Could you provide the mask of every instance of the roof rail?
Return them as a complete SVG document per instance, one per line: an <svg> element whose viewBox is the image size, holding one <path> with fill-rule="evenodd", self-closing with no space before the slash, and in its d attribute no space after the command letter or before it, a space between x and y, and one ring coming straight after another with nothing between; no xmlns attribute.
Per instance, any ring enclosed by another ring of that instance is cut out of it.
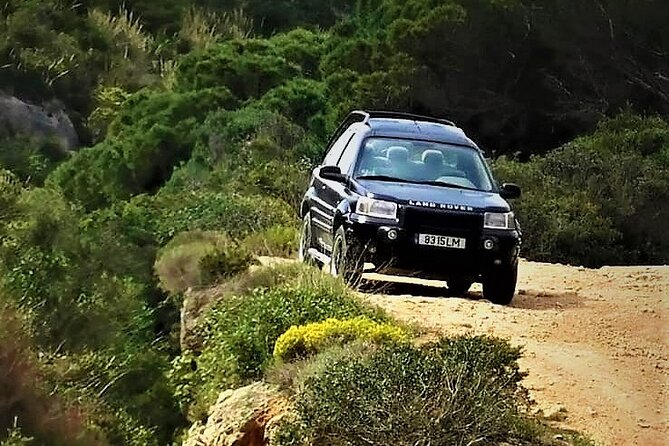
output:
<svg viewBox="0 0 669 446"><path fill-rule="evenodd" d="M354 111L353 113L366 115L366 119L362 122L366 123L373 118L385 118L408 119L418 121L422 121L442 124L452 126L456 126L453 121L421 115L409 113L393 111Z"/></svg>

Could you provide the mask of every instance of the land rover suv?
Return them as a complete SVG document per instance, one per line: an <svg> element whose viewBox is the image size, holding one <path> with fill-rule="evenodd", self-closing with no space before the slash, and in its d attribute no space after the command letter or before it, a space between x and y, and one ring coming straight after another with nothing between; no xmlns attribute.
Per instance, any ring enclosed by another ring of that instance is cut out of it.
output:
<svg viewBox="0 0 669 446"><path fill-rule="evenodd" d="M515 292L521 235L518 223L507 200L520 197L520 188L513 184L497 185L480 148L450 121L405 113L354 111L346 118L331 139L322 165L314 169L311 181L302 201L300 211L302 222L299 256L302 261L324 264L333 275L341 276L349 282L357 282L366 269L386 273L446 281L450 294L465 294L474 282L481 282L484 298L499 304L510 304Z"/></svg>

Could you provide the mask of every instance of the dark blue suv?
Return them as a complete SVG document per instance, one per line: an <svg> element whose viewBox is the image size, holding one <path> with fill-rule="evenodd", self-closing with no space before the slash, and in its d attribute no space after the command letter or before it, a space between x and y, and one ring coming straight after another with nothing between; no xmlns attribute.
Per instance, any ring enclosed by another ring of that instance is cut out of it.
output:
<svg viewBox="0 0 669 446"><path fill-rule="evenodd" d="M484 298L499 304L510 304L515 292L521 235L518 224L507 200L520 197L520 189L514 184L497 185L480 149L462 130L449 121L404 113L355 111L350 114L333 135L322 165L315 169L301 206L302 228L299 254L301 260L328 265L331 274L341 276L351 283L357 282L366 268L383 273L415 276L446 281L452 294L465 294L473 282L482 282Z"/></svg>

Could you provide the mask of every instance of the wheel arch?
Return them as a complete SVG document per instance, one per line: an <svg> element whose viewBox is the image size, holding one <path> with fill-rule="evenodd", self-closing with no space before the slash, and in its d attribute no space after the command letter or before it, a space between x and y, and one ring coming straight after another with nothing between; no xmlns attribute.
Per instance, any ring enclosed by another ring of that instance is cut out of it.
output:
<svg viewBox="0 0 669 446"><path fill-rule="evenodd" d="M350 203L346 200L342 200L337 207L335 211L333 222L332 230L333 238L336 233L339 227L348 223L351 210Z"/></svg>

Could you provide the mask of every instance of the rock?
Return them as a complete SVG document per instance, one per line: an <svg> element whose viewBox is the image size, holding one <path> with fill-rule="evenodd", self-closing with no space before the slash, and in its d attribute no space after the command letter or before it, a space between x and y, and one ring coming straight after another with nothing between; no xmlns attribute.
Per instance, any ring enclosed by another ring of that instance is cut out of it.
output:
<svg viewBox="0 0 669 446"><path fill-rule="evenodd" d="M80 143L77 133L72 122L64 109L64 105L58 101L52 101L39 105L30 104L12 96L0 92L0 136L22 134L42 141L54 138L58 141L64 151L70 151L79 147Z"/></svg>
<svg viewBox="0 0 669 446"><path fill-rule="evenodd" d="M567 420L567 409L563 406L559 405L555 405L543 410L544 418L549 421L555 421L559 422Z"/></svg>
<svg viewBox="0 0 669 446"><path fill-rule="evenodd" d="M209 299L206 299L207 295L199 293L193 293L190 289L184 294L184 298L180 312L180 346L182 351L200 351L202 346L202 340L195 330L198 324L200 316L203 314L204 310L210 303Z"/></svg>
<svg viewBox="0 0 669 446"><path fill-rule="evenodd" d="M204 422L196 422L189 430L183 446L264 446L268 444L266 430L271 420L276 427L280 415L288 412L289 404L279 391L277 387L258 382L239 389L222 392L217 401L210 409L208 419Z"/></svg>

